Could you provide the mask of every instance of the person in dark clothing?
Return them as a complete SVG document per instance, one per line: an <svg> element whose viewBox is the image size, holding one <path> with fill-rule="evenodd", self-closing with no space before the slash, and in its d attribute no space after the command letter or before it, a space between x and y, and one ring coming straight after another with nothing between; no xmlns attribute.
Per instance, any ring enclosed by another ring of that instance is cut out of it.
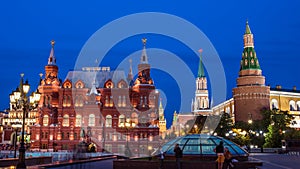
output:
<svg viewBox="0 0 300 169"><path fill-rule="evenodd" d="M160 150L159 157L160 165L159 169L163 169L163 164L165 156L165 154L162 150L161 148Z"/></svg>
<svg viewBox="0 0 300 169"><path fill-rule="evenodd" d="M182 151L180 147L179 148L179 144L176 144L174 148L175 155L176 161L177 169L181 169L180 162L181 157L182 159Z"/></svg>
<svg viewBox="0 0 300 169"><path fill-rule="evenodd" d="M232 162L233 157L232 156L232 155L227 147L224 149L224 153L225 161L224 160L225 169L229 169L234 168L234 166Z"/></svg>
<svg viewBox="0 0 300 169"><path fill-rule="evenodd" d="M224 154L224 150L223 141L220 141L219 146L218 144L214 150L216 153L218 157L217 161L218 163L218 169L222 169L223 168L224 158L225 160Z"/></svg>

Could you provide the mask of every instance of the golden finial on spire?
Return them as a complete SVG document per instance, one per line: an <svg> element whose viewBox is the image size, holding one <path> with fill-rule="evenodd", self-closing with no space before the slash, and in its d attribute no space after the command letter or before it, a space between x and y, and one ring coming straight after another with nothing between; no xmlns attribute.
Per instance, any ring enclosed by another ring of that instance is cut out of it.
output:
<svg viewBox="0 0 300 169"><path fill-rule="evenodd" d="M142 41L144 46L146 46L147 39L145 38L143 38Z"/></svg>
<svg viewBox="0 0 300 169"><path fill-rule="evenodd" d="M201 55L203 51L203 50L201 47L198 51Z"/></svg>
<svg viewBox="0 0 300 169"><path fill-rule="evenodd" d="M55 41L53 40L51 40L51 46L54 47L55 43Z"/></svg>

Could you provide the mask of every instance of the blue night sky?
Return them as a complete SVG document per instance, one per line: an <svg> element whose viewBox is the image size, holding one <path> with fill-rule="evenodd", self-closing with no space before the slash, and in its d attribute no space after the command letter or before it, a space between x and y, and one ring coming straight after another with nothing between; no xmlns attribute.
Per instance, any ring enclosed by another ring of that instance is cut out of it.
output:
<svg viewBox="0 0 300 169"><path fill-rule="evenodd" d="M266 84L272 87L278 84L289 89L296 85L300 90L299 65L300 60L298 51L300 44L300 20L299 1L290 1L286 3L278 0L258 1L200 1L150 0L95 1L20 1L1 1L0 10L1 23L0 32L0 50L2 74L2 79L0 83L0 109L3 110L9 106L9 95L17 86L19 82L19 74L23 72L34 90L38 84L40 72L44 73L44 67L47 63L50 50L50 42L53 38L56 42L55 54L59 68L59 77L64 80L68 71L73 68L81 49L88 39L100 28L111 21L130 14L145 12L161 12L177 16L186 20L198 27L209 39L218 53L224 67L227 84L227 98L232 97L232 88L236 86L236 79L238 75L240 59L243 48L243 36L245 29L245 23L248 19L254 38L257 55L266 80ZM196 77L199 59L186 45L175 39L166 36L153 34L143 34L130 37L116 44L107 54L101 65L107 65L113 68L118 66L122 59L142 49L141 37L147 37L147 48L157 48L174 53L182 59L191 69ZM172 77L165 72L153 69L152 76L157 88L161 90L164 99L168 100L166 107L166 114L169 125L174 110L188 112L190 105L180 110L179 104L181 100L176 96L180 95L176 78ZM187 98L191 100L195 93L189 93ZM138 64L140 52L137 58L132 58ZM134 73L137 73L137 66L133 65ZM152 66L151 56L148 52L149 61ZM98 45L106 43L104 38ZM128 72L128 65L123 69ZM160 59L164 62L169 62L169 60ZM193 80L190 85L195 85ZM120 26L120 32L124 30Z"/></svg>

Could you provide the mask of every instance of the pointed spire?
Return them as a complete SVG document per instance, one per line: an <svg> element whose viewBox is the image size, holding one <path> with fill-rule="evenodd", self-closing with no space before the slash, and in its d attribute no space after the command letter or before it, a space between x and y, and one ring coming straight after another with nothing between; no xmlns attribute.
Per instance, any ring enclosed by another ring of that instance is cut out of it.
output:
<svg viewBox="0 0 300 169"><path fill-rule="evenodd" d="M54 53L54 48L55 42L53 39L51 42L51 46L52 46L48 60L48 65L56 65L56 59Z"/></svg>
<svg viewBox="0 0 300 169"><path fill-rule="evenodd" d="M162 100L162 98L160 98L160 100L159 109L163 109Z"/></svg>
<svg viewBox="0 0 300 169"><path fill-rule="evenodd" d="M200 54L200 58L198 72L198 76L196 77L205 77L204 67L203 66L202 59L202 55L203 49L199 49L198 51Z"/></svg>
<svg viewBox="0 0 300 169"><path fill-rule="evenodd" d="M148 59L146 51L146 45L147 39L145 38L142 39L143 47L141 59L141 63L144 64L148 64Z"/></svg>
<svg viewBox="0 0 300 169"><path fill-rule="evenodd" d="M132 59L130 59L129 62L130 66L129 71L129 75L133 76L131 75L133 75L132 66Z"/></svg>
<svg viewBox="0 0 300 169"><path fill-rule="evenodd" d="M253 69L260 70L260 67L258 59L256 55L256 53L254 47L254 38L252 33L251 33L248 21L247 19L246 24L246 30L244 36L243 34L244 44L244 50L242 54L242 59L240 65L240 70L244 70Z"/></svg>
<svg viewBox="0 0 300 169"><path fill-rule="evenodd" d="M245 34L252 34L250 28L248 21L248 18L246 22L246 27Z"/></svg>
<svg viewBox="0 0 300 169"><path fill-rule="evenodd" d="M93 94L96 95L100 95L97 90L96 87L96 79L92 85L92 87L90 91L87 95L89 96Z"/></svg>
<svg viewBox="0 0 300 169"><path fill-rule="evenodd" d="M130 86L132 86L133 82L133 78L132 63L132 59L129 59L129 65L130 63L129 71L127 77L127 81Z"/></svg>

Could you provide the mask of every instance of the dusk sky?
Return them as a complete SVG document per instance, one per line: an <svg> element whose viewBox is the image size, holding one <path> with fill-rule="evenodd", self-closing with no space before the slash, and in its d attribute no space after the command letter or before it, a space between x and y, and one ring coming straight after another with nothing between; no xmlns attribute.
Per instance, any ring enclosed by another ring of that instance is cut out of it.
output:
<svg viewBox="0 0 300 169"><path fill-rule="evenodd" d="M286 2L277 0L259 1L205 1L151 0L95 1L24 1L18 0L1 2L0 9L1 24L0 31L0 50L2 74L2 79L0 85L0 109L3 110L9 106L9 94L19 85L20 73L25 73L25 79L29 79L32 89L36 89L39 79L39 73L44 73L44 67L47 63L50 50L50 42L53 38L56 42L55 54L59 68L59 76L63 81L68 71L74 68L79 53L86 42L98 29L114 20L127 15L145 12L159 12L177 16L193 24L205 34L212 44L220 57L225 71L227 86L227 98L232 98L232 90L236 84L243 47L243 35L245 31L245 23L247 18L254 37L255 48L263 73L266 78L266 85L273 87L279 84L284 88L290 89L296 85L300 90L299 65L300 59L298 50L300 45L300 13L299 9L300 1L290 1ZM142 49L141 38L147 37L147 48L157 48L174 53L187 63L196 77L199 60L197 55L190 50L188 46L177 40L163 35L147 34L137 34L123 40L112 48L107 54L101 65L115 67L126 57ZM180 98L177 99L176 78L169 77L168 73L153 70L152 76L156 86L167 97L166 114L169 125L174 110L189 112L187 108L179 109ZM194 93L189 93L189 102L194 98ZM199 49L203 48L204 58L210 56L205 56L205 48L199 45ZM103 39L98 45L105 44L107 40ZM134 73L137 74L137 66L133 65ZM149 62L152 66L151 56L148 52ZM161 62L170 62L162 57ZM139 57L136 57L134 63L139 61ZM126 74L129 67L124 67ZM138 22L131 27L139 26ZM119 31L124 31L121 26ZM194 85L194 81L190 82Z"/></svg>

